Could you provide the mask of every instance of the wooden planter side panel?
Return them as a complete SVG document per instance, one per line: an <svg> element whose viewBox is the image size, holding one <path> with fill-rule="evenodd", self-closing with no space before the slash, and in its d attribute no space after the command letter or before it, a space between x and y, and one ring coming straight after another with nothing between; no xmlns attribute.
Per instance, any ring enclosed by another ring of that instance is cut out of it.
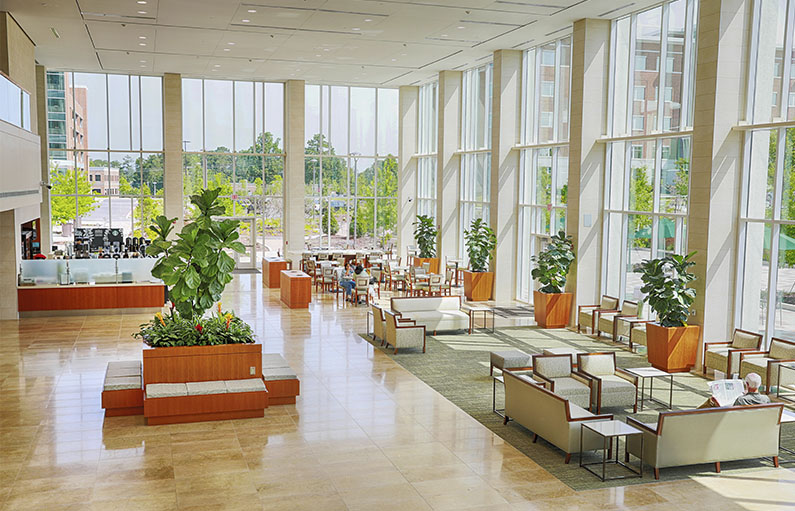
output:
<svg viewBox="0 0 795 511"><path fill-rule="evenodd" d="M143 414L143 389L122 389L124 390L103 391L101 395L101 405L105 410L105 417L139 415Z"/></svg>
<svg viewBox="0 0 795 511"><path fill-rule="evenodd" d="M534 291L534 312L535 320L540 327L545 328L565 328L569 321L571 308L573 297L572 293L542 293L538 291Z"/></svg>
<svg viewBox="0 0 795 511"><path fill-rule="evenodd" d="M650 364L657 369L668 372L687 372L695 365L699 341L700 327L696 325L689 325L685 327L666 328L650 322L647 326L647 354Z"/></svg>
<svg viewBox="0 0 795 511"><path fill-rule="evenodd" d="M426 258L414 257L412 265L416 267L421 267L423 263L428 262L430 263L430 272L438 274L440 266L440 258Z"/></svg>
<svg viewBox="0 0 795 511"><path fill-rule="evenodd" d="M262 344L233 344L231 345L179 347L167 348L151 348L143 350L143 385L153 383L174 383L261 378L262 374Z"/></svg>
<svg viewBox="0 0 795 511"><path fill-rule="evenodd" d="M476 272L464 271L464 294L468 301L486 301L491 299L492 295L494 280L494 272Z"/></svg>
<svg viewBox="0 0 795 511"><path fill-rule="evenodd" d="M289 379L287 380L276 380L266 381L265 383L268 393L269 405L296 404L296 398L300 393L300 384L298 379Z"/></svg>
<svg viewBox="0 0 795 511"><path fill-rule="evenodd" d="M264 416L264 410L269 405L267 392L248 392L244 393L232 393L148 399L144 399L144 413L148 425L180 423L258 417Z"/></svg>
<svg viewBox="0 0 795 511"><path fill-rule="evenodd" d="M280 271L288 269L288 264L286 260L267 258L262 259L262 281L264 286L270 288L280 288Z"/></svg>

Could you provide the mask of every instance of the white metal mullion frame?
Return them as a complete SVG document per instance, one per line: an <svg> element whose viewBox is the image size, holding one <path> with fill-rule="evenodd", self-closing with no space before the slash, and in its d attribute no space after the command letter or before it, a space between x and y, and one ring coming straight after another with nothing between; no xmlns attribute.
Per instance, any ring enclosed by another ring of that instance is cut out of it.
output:
<svg viewBox="0 0 795 511"><path fill-rule="evenodd" d="M375 88L375 95L376 99L375 104L375 120L374 141L375 153L376 157L373 164L373 168L374 172L373 177L373 227L373 233L374 243L376 243L377 237L377 228L378 195L378 157L379 153L378 140L379 123L378 125L379 115L378 101L380 94L378 88Z"/></svg>
<svg viewBox="0 0 795 511"><path fill-rule="evenodd" d="M206 189L208 182L206 148L206 110L205 99L206 95L205 86L205 80L201 79L201 99L202 121L202 160L203 174L204 186Z"/></svg>
<svg viewBox="0 0 795 511"><path fill-rule="evenodd" d="M667 82L667 63L668 31L670 3L667 2L662 4L661 15L660 46L660 62L658 66L658 83L656 99L657 109L656 130L661 133L664 129L664 110L665 98L664 93ZM673 69L671 74L673 75Z"/></svg>
<svg viewBox="0 0 795 511"><path fill-rule="evenodd" d="M761 15L761 1L755 1L753 5L753 10L751 30L752 32L750 40L749 61L755 65L749 65L746 98L746 121L753 124L754 101L756 90L756 76L757 72L755 64L758 62L759 39L759 35Z"/></svg>
<svg viewBox="0 0 795 511"><path fill-rule="evenodd" d="M633 134L634 102L634 87L636 35L637 31L637 13L631 15L629 37L628 54L627 88L626 109L626 124L624 133L631 135Z"/></svg>
<svg viewBox="0 0 795 511"><path fill-rule="evenodd" d="M541 67L543 59L543 47L538 46L535 51L534 67L533 72L535 76L534 82L533 105L533 122L532 120L533 129L530 140L534 143L538 142L539 138L538 134L540 130L540 105L541 83Z"/></svg>
<svg viewBox="0 0 795 511"><path fill-rule="evenodd" d="M779 95L780 109L780 117L784 119L788 117L790 83L792 79L791 74L792 44L793 46L793 23L795 15L795 11L790 4L786 12L785 32L782 69L781 90Z"/></svg>
<svg viewBox="0 0 795 511"><path fill-rule="evenodd" d="M560 86L560 66L562 49L561 48L561 42L559 39L555 44L555 61L553 69L554 71L554 87L553 110L553 134L552 139L557 142L559 138L558 128L560 113L560 104L562 95L559 90Z"/></svg>
<svg viewBox="0 0 795 511"><path fill-rule="evenodd" d="M551 235L556 233L556 218L557 212L555 208L557 204L557 178L558 168L557 161L558 149L553 147L550 151L551 164L550 167L550 197L548 207L552 206L549 211L550 215L550 222L549 231L547 234ZM556 83L557 81L557 75L556 77Z"/></svg>
<svg viewBox="0 0 795 511"><path fill-rule="evenodd" d="M527 131L527 117L528 93L527 89L528 85L528 70L529 52L533 50L525 50L522 55L522 69L521 94L520 117L520 121L521 125L520 130L520 143L524 144L528 142Z"/></svg>
<svg viewBox="0 0 795 511"><path fill-rule="evenodd" d="M614 95L615 85L615 81L617 34L617 20L611 20L611 26L609 48L608 85L607 100L607 131L608 136L614 136L614 104L615 100ZM572 42L572 53L573 51L573 40Z"/></svg>
<svg viewBox="0 0 795 511"><path fill-rule="evenodd" d="M629 214L623 212L621 215L622 222L621 237L621 255L620 278L619 283L620 287L619 292L619 298L623 299L625 295L627 261L629 252L628 239L628 220ZM622 199L622 210L628 210L629 192L629 188L631 180L631 144L625 141L623 150L625 155L624 160L623 178L624 178L623 188L624 192ZM632 98L635 94L627 94Z"/></svg>
<svg viewBox="0 0 795 511"><path fill-rule="evenodd" d="M780 226L779 222L783 190L783 173L786 138L786 130L780 129L776 133L777 139L776 164L776 170L774 184L771 236L770 247L768 285L768 300L766 332L766 340L773 335L775 328L775 321L777 286L778 254Z"/></svg>
<svg viewBox="0 0 795 511"><path fill-rule="evenodd" d="M747 223L741 219L747 215L748 210L750 171L749 173L752 138L751 139L752 132L747 131L743 133L743 154L742 158L743 164L743 171L741 175L741 185L740 214L741 218L738 236L738 249L736 282L741 286L743 285L746 262ZM735 328L742 328L741 320L743 308L743 302L744 290L735 290L735 311L740 312L734 315L734 324Z"/></svg>
<svg viewBox="0 0 795 511"><path fill-rule="evenodd" d="M657 258L658 244L659 218L660 210L660 195L662 151L663 139L654 140L655 146L655 156L654 167L652 170L652 178L653 200L652 213L651 248L651 254L653 258Z"/></svg>
<svg viewBox="0 0 795 511"><path fill-rule="evenodd" d="M685 29L683 45L683 57L682 80L681 94L680 115L679 130L690 124L690 117L688 113L690 106L691 82L688 78L690 75L690 70L693 64L692 59L692 52L695 9L695 0L687 0L685 16Z"/></svg>
<svg viewBox="0 0 795 511"><path fill-rule="evenodd" d="M238 183L236 175L236 158L234 153L237 151L236 146L236 86L235 88L236 81L233 80L231 85L232 93L232 145L231 149L232 153L231 155L232 165L232 190L233 196L238 195ZM236 215L237 199L232 199L233 211L233 215Z"/></svg>
<svg viewBox="0 0 795 511"><path fill-rule="evenodd" d="M140 198L141 226L142 230L145 229L143 214L144 187L143 164L143 131L142 127L143 123L142 110L142 81L140 76L137 76L138 84L138 114L139 120L138 125L139 135L139 155L141 163L140 176L141 181L140 194ZM153 198L156 193L156 190L150 190ZM130 120L131 122L130 131L132 134L132 116ZM130 87L130 95L132 99L132 87ZM163 169L163 175L165 170Z"/></svg>

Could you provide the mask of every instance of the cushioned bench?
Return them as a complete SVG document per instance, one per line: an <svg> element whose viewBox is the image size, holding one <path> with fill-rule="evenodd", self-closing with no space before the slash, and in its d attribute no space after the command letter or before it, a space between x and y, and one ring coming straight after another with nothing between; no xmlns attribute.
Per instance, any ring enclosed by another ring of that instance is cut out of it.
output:
<svg viewBox="0 0 795 511"><path fill-rule="evenodd" d="M184 383L153 383L146 385L143 406L147 424L151 425L245 418L263 417L265 408L269 405L268 393L262 378L252 378L250 379L190 382Z"/></svg>
<svg viewBox="0 0 795 511"><path fill-rule="evenodd" d="M269 405L295 404L296 398L300 393L300 383L295 372L290 367L282 356L278 354L271 353L262 355L262 375L268 391Z"/></svg>
<svg viewBox="0 0 795 511"><path fill-rule="evenodd" d="M461 296L446 296L444 297L405 297L391 298L390 306L392 310L403 318L413 320L417 326L426 326L426 331L431 332L457 330L470 330L470 316L465 312L461 311Z"/></svg>
<svg viewBox="0 0 795 511"><path fill-rule="evenodd" d="M116 361L108 363L101 398L102 408L104 408L106 417L120 416L139 415L143 413L143 392L140 361Z"/></svg>

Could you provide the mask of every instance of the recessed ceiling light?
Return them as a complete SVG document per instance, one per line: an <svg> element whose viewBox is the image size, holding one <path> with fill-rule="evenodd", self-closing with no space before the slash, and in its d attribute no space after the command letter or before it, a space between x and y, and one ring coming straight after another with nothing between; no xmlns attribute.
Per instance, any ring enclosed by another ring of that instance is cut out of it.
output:
<svg viewBox="0 0 795 511"><path fill-rule="evenodd" d="M448 35L446 34L441 34L441 37L448 37Z"/></svg>
<svg viewBox="0 0 795 511"><path fill-rule="evenodd" d="M355 27L351 29L354 31L358 31L361 29L357 27Z"/></svg>
<svg viewBox="0 0 795 511"><path fill-rule="evenodd" d="M331 50L328 48L322 48L324 49L322 50L327 52Z"/></svg>
<svg viewBox="0 0 795 511"><path fill-rule="evenodd" d="M231 46L233 46L237 43L233 42L228 42L227 44Z"/></svg>
<svg viewBox="0 0 795 511"><path fill-rule="evenodd" d="M145 15L143 14L147 14L147 11L138 11L138 14Z"/></svg>
<svg viewBox="0 0 795 511"><path fill-rule="evenodd" d="M141 60L138 62L142 63L146 63L146 61L145 60Z"/></svg>
<svg viewBox="0 0 795 511"><path fill-rule="evenodd" d="M242 22L244 23L248 23L251 21L247 19L243 19Z"/></svg>
<svg viewBox="0 0 795 511"><path fill-rule="evenodd" d="M397 59L396 58L392 58L391 61L395 62Z"/></svg>
<svg viewBox="0 0 795 511"><path fill-rule="evenodd" d="M220 67L220 64L215 64L214 67L216 68Z"/></svg>
<svg viewBox="0 0 795 511"><path fill-rule="evenodd" d="M145 0L138 0L137 3L141 5L146 5L147 3L147 1Z"/></svg>
<svg viewBox="0 0 795 511"><path fill-rule="evenodd" d="M321 55L320 54L316 54L315 57L321 57Z"/></svg>
<svg viewBox="0 0 795 511"><path fill-rule="evenodd" d="M463 29L466 27L464 26L457 26L457 29Z"/></svg>
<svg viewBox="0 0 795 511"><path fill-rule="evenodd" d="M251 13L255 13L258 12L254 9L250 9L246 12Z"/></svg>
<svg viewBox="0 0 795 511"><path fill-rule="evenodd" d="M222 51L228 52L232 50L229 48L223 48L225 49Z"/></svg>
<svg viewBox="0 0 795 511"><path fill-rule="evenodd" d="M142 42L138 44L140 45L138 46L143 46L145 47L146 45L147 44Z"/></svg>
<svg viewBox="0 0 795 511"><path fill-rule="evenodd" d="M138 38L142 40L144 40L148 37L144 36L139 36Z"/></svg>
<svg viewBox="0 0 795 511"><path fill-rule="evenodd" d="M373 20L369 18L367 18L363 20L366 22L370 22Z"/></svg>
<svg viewBox="0 0 795 511"><path fill-rule="evenodd" d="M139 66L142 68L143 68L147 67L144 65Z"/></svg>

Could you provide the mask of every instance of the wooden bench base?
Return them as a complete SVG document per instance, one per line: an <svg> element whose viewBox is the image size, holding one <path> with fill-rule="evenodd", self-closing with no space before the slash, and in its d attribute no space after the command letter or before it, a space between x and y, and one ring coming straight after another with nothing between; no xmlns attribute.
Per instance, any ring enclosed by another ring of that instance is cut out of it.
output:
<svg viewBox="0 0 795 511"><path fill-rule="evenodd" d="M144 399L144 415L148 425L209 421L260 417L264 417L264 409L269 407L268 391L232 393Z"/></svg>
<svg viewBox="0 0 795 511"><path fill-rule="evenodd" d="M286 380L276 380L266 381L265 383L268 393L269 405L273 405L296 404L296 396L300 394L300 383L298 379L288 379Z"/></svg>
<svg viewBox="0 0 795 511"><path fill-rule="evenodd" d="M105 417L125 416L140 415L144 413L144 396L143 389L127 389L121 390L103 391L101 395L101 405L105 410Z"/></svg>

